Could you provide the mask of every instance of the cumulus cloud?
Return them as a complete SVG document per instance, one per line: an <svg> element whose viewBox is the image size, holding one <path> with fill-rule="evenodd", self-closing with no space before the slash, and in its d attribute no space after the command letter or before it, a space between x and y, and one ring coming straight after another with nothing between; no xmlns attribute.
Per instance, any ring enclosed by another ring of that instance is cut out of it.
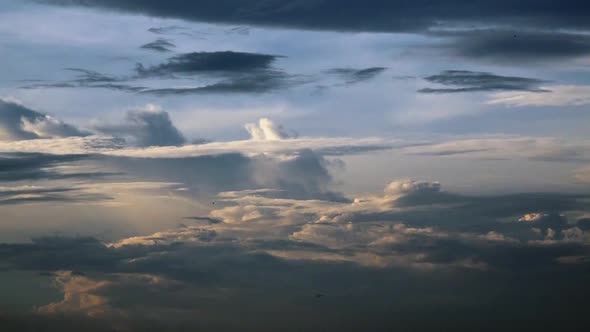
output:
<svg viewBox="0 0 590 332"><path fill-rule="evenodd" d="M416 193L435 192L439 192L441 188L440 183L436 182L415 181L411 180L404 180L402 181L395 181L388 184L384 191L387 194L394 195L411 194Z"/></svg>
<svg viewBox="0 0 590 332"><path fill-rule="evenodd" d="M0 139L7 140L21 140L43 138L82 136L89 135L71 125L65 123L54 118L54 117L31 110L22 105L2 99L0 99Z"/></svg>
<svg viewBox="0 0 590 332"><path fill-rule="evenodd" d="M105 134L127 138L131 138L133 143L138 146L144 147L155 146L170 146L181 145L185 143L185 139L181 132L174 126L167 112L163 111L158 107L154 105L148 105L144 110L129 111L126 116L126 124L104 125L96 126L93 128Z"/></svg>
<svg viewBox="0 0 590 332"><path fill-rule="evenodd" d="M268 118L261 118L258 124L252 123L246 124L245 128L250 135L252 140L279 140L286 139L292 136L280 125L276 124Z"/></svg>
<svg viewBox="0 0 590 332"><path fill-rule="evenodd" d="M414 302L399 299L414 299L418 296L429 305L440 299L441 291L450 290L449 298L461 297L461 301L444 304L462 307L467 300L481 300L481 293L494 285L509 287L510 298L541 277L563 275L578 293L586 280L585 275L575 278L587 265L585 258L590 252L589 234L581 228L565 224L559 229L549 227L537 233L538 224L517 223L519 209L533 211L532 200L553 210L551 202L567 200L558 207L571 213L586 205L570 205L578 198L556 196L546 199L533 195L512 195L489 197L446 195L437 183L403 180L390 183L386 192L363 196L348 202L272 197L273 189L234 191L221 194L209 217L223 222L189 226L184 225L150 234L127 237L107 243L91 238L48 237L34 239L31 243L0 244L0 258L8 269L39 270L52 273L63 292L63 299L39 306L37 311L45 314L76 315L107 319L131 329L135 320L143 321L146 316L158 316L151 324L179 327L174 323L197 324L194 319L196 312L210 320L211 326L219 326L219 318L226 322L228 310L244 311L256 307L252 314L256 315L278 305L280 312L290 312L279 298L311 304L310 312L327 310L313 305L318 292L336 300L329 305L339 314L349 309L341 304L341 296L357 299L349 312L358 311L358 300L373 308L380 308L385 300L401 309ZM400 197L430 197L435 194L439 199L438 203L419 207L398 204ZM486 221L490 227L454 229L449 224L450 218L465 218L464 223L474 225ZM414 290L382 294L401 282ZM553 288L544 283L534 287L535 293L549 294ZM513 216L513 222L507 222L503 215L495 215L495 209ZM465 289L465 275L471 278L474 289ZM339 216L356 214L356 218L321 218L326 215ZM447 280L424 292L424 287L442 279ZM498 297L495 289L485 296ZM213 315L223 308L223 318ZM517 305L516 312L522 314L522 308ZM252 302L254 296L261 300Z"/></svg>

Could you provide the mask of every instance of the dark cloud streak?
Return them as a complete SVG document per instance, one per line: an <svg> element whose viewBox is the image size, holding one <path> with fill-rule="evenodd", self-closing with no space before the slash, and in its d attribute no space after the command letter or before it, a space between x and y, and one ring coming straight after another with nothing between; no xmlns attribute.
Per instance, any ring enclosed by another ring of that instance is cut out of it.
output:
<svg viewBox="0 0 590 332"><path fill-rule="evenodd" d="M156 40L145 44L140 47L142 49L150 50L160 52L172 52L171 48L173 48L177 46L171 41L167 39L160 38Z"/></svg>
<svg viewBox="0 0 590 332"><path fill-rule="evenodd" d="M429 82L439 84L448 87L442 88L424 88L417 91L423 93L450 93L469 92L492 91L519 91L542 92L551 92L537 87L546 82L538 79L497 75L485 72L476 72L464 70L447 70L439 74L426 77L424 79Z"/></svg>

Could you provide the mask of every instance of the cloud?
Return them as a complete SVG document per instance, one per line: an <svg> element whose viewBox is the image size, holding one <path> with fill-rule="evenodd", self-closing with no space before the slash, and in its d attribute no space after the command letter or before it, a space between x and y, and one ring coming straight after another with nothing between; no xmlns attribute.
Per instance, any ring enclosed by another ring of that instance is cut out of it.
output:
<svg viewBox="0 0 590 332"><path fill-rule="evenodd" d="M345 84L354 84L371 80L388 69L385 67L371 67L362 69L342 68L336 68L325 71L329 74L332 74L341 77L345 80Z"/></svg>
<svg viewBox="0 0 590 332"><path fill-rule="evenodd" d="M276 124L267 118L260 118L258 125L251 123L245 125L245 129L247 130L250 135L252 140L280 140L290 138L291 135L280 125Z"/></svg>
<svg viewBox="0 0 590 332"><path fill-rule="evenodd" d="M487 91L510 90L521 90L531 92L551 92L537 87L546 81L536 79L519 77L501 76L484 72L477 72L462 70L448 70L436 75L425 77L425 80L431 83L440 84L447 87L441 88L425 88L418 90L418 92L427 93L446 93L469 92Z"/></svg>
<svg viewBox="0 0 590 332"><path fill-rule="evenodd" d="M146 68L139 63L136 69L137 73L142 76L156 76L180 74L197 74L221 72L230 73L241 73L259 70L266 70L270 69L272 64L279 56L266 54L226 51L220 51L218 52L196 52L177 55L169 58L167 62Z"/></svg>
<svg viewBox="0 0 590 332"><path fill-rule="evenodd" d="M359 197L353 201L338 202L320 199L279 198L265 196L270 191L252 191L234 192L218 195L221 206L211 211L210 217L223 222L192 226L184 226L147 235L129 237L110 243L103 243L91 238L72 238L51 237L34 239L30 245L0 245L0 256L10 266L21 269L72 270L88 273L111 273L158 274L165 277L188 281L206 266L223 273L223 261L257 259L261 252L289 261L305 259L344 262L387 269L394 266L423 269L454 267L477 269L492 267L513 269L515 264L530 266L548 264L551 260L568 253L588 253L590 242L583 230L568 224L566 218L554 212L525 213L525 217L519 217L519 212L535 209L535 205L545 207L546 211L576 211L588 207L583 200L573 196L510 195L490 197L464 196L440 191L440 186L418 181L396 181L387 187L404 187L396 192ZM513 261L512 254L524 254L537 251L537 261ZM411 205L410 201L422 197L440 198L425 205ZM257 263L263 269L276 267L277 262L263 259ZM463 223L463 228L452 227L449 217L457 219L454 223ZM538 248L546 245L546 239L557 246L551 248ZM255 268L242 265L238 269ZM487 226L478 228L473 225Z"/></svg>
<svg viewBox="0 0 590 332"><path fill-rule="evenodd" d="M183 86L179 87L152 88L141 90L142 93L156 95L174 95L208 93L262 93L303 83L283 72L272 67L273 63L282 56L265 54L228 51L219 51L217 52L197 52L181 54L169 58L167 62L146 68L141 64L137 65L136 70L138 77L156 77L161 76L168 77L176 75L203 75L220 79L216 82L190 87Z"/></svg>
<svg viewBox="0 0 590 332"><path fill-rule="evenodd" d="M21 140L41 138L67 137L78 136L85 136L89 134L80 130L73 126L60 121L48 115L34 111L16 103L0 99L0 140Z"/></svg>
<svg viewBox="0 0 590 332"><path fill-rule="evenodd" d="M590 104L590 86L578 85L555 85L545 87L553 92L552 93L544 94L539 94L528 92L503 92L492 95L487 104L498 104L516 107L533 106L580 106Z"/></svg>
<svg viewBox="0 0 590 332"><path fill-rule="evenodd" d="M171 48L173 48L177 46L169 40L167 39L159 38L154 41L145 44L140 47L142 49L150 50L160 52L171 52Z"/></svg>
<svg viewBox="0 0 590 332"><path fill-rule="evenodd" d="M134 144L141 147L158 146L176 146L184 144L186 140L180 131L175 127L170 118L168 113L153 105L149 105L143 110L129 111L126 116L126 124L98 125L93 128L104 134L123 137L131 137Z"/></svg>
<svg viewBox="0 0 590 332"><path fill-rule="evenodd" d="M37 153L18 153L0 153L0 181L10 182L19 181L28 181L52 179L73 179L103 177L112 175L116 173L99 171L92 169L87 170L79 164L90 157L83 155L56 155ZM64 165L70 165L69 169L65 168Z"/></svg>
<svg viewBox="0 0 590 332"><path fill-rule="evenodd" d="M237 74L217 82L208 84L191 87L184 86L180 87L154 88L142 88L139 92L158 96L196 94L219 93L264 93L297 85L303 82L296 79L280 71L259 71L246 74Z"/></svg>
<svg viewBox="0 0 590 332"><path fill-rule="evenodd" d="M307 199L319 198L330 200L343 200L342 195L335 193L330 190L332 178L327 169L329 165L322 156L308 150L302 150L292 153L286 158L256 154L248 156L240 153L229 153L197 156L193 157L187 156L177 157L149 158L125 156L106 156L100 161L106 167L133 176L154 181L162 181L183 183L186 189L182 194L200 197L211 197L221 191L268 188L280 190L279 196Z"/></svg>
<svg viewBox="0 0 590 332"><path fill-rule="evenodd" d="M106 280L94 281L89 278L70 272L58 272L56 275L56 282L62 287L64 294L64 300L60 302L48 304L37 309L38 312L47 314L66 313L82 313L91 317L95 317L104 314L111 309L108 305L106 297L91 294L94 292L107 287L112 284Z"/></svg>
<svg viewBox="0 0 590 332"><path fill-rule="evenodd" d="M80 85L85 85L95 83L113 83L121 80L95 71L79 68L66 68L65 70L73 72L78 73L77 78L71 81L79 84Z"/></svg>
<svg viewBox="0 0 590 332"><path fill-rule="evenodd" d="M197 52L181 54L171 57L165 62L158 65L146 67L138 62L134 74L119 77L109 76L89 70L76 68L68 68L67 70L80 73L77 78L62 82L29 84L20 88L25 89L54 88L95 88L116 90L124 92L148 94L157 96L212 93L262 93L294 86L306 83L309 79L288 74L280 70L273 68L272 64L282 56L265 54L228 51L217 52ZM179 86L152 87L135 85L129 83L141 79L179 78L180 77L198 77L204 79L204 83L192 86L183 85ZM160 39L155 42L144 45L145 48L161 50L163 46L169 46L165 40Z"/></svg>
<svg viewBox="0 0 590 332"><path fill-rule="evenodd" d="M504 63L556 60L558 61L568 58L585 56L590 53L590 37L584 33L547 30L545 26L538 29L480 29L457 31L441 33L442 36L450 36L454 38L451 44L454 53L466 57Z"/></svg>
<svg viewBox="0 0 590 332"><path fill-rule="evenodd" d="M585 141L581 141L574 143L551 137L503 136L489 137L455 140L451 140L446 142L429 144L428 143L404 147L402 152L413 155L440 156L448 156L461 155L466 158L493 159L524 159L536 161L571 162L580 162L587 161L590 157L590 144Z"/></svg>
<svg viewBox="0 0 590 332"><path fill-rule="evenodd" d="M433 183L422 181L405 180L401 181L395 181L388 184L384 191L386 194L395 195L430 192L439 192L441 188L440 183L436 182L431 182Z"/></svg>
<svg viewBox="0 0 590 332"><path fill-rule="evenodd" d="M361 7L350 1L327 0L323 1L311 0L295 2L284 0L267 1L257 0L245 4L237 0L229 0L204 4L197 4L181 2L146 2L139 0L90 0L82 2L74 0L39 0L39 2L67 5L78 5L140 13L154 16L178 18L199 21L299 28L348 31L372 31L391 32L422 31L447 23L451 25L466 24L478 21L485 25L496 25L500 24L541 28L586 28L590 26L584 18L590 8L576 0L568 0L558 5L549 1L542 2L527 0L515 4L510 1L481 1L476 8L466 1L455 1L438 4L434 4L428 1L419 1L408 4L404 2L373 0ZM331 15L337 9L339 15Z"/></svg>
<svg viewBox="0 0 590 332"><path fill-rule="evenodd" d="M18 187L0 187L0 206L5 205L9 205L33 203L49 203L51 202L58 203L95 202L108 201L113 198L103 193L94 193L86 192L78 188L68 187L46 187L24 186Z"/></svg>
<svg viewBox="0 0 590 332"><path fill-rule="evenodd" d="M148 29L149 32L160 35L165 34L177 34L184 35L189 33L186 31L190 31L190 28L179 26L164 26L160 27L153 27Z"/></svg>
<svg viewBox="0 0 590 332"><path fill-rule="evenodd" d="M176 2L170 3L146 3L140 0L92 0L83 2L75 0L29 0L37 2L69 6L73 5L135 13L158 17L177 18L191 21L311 30L322 30L360 32L418 33L443 39L443 43L436 43L435 48L450 49L452 54L487 61L514 62L526 63L532 61L558 61L565 58L580 57L590 54L590 40L586 33L590 27L586 20L590 7L577 0L567 0L559 5L548 0L539 1L525 0L516 5L508 0L481 0L476 7L466 0L455 0L437 4L423 0L409 4L399 1L370 0L362 9L352 0L341 1L333 0L302 0L295 3L287 0L255 0L245 4L238 0L226 0L214 3L198 4ZM195 35L192 31L176 26L151 29L155 33Z"/></svg>
<svg viewBox="0 0 590 332"><path fill-rule="evenodd" d="M107 320L114 326L129 330L144 330L142 323L168 330L206 326L222 329L233 311L257 318L252 323L236 320L236 326L266 329L275 324L257 319L274 308L279 316L302 307L306 315L318 314L313 325L340 326L343 312L371 317L380 322L374 330L388 331L399 324L399 318L389 324L391 309L411 315L414 311L424 312L444 299L445 307L451 306L453 311L485 298L520 301L510 311L499 316L523 315L537 298L522 302L526 294L541 294L559 300L564 293L580 295L586 283L590 237L582 228L562 222L559 230L537 223L518 222L522 215L542 210L530 206L533 202L549 210L558 208L567 215L588 207L587 199L561 195L545 196L524 194L488 197L466 196L444 192L437 182L403 180L390 183L385 192L366 195L346 202L272 197L273 190L250 190L222 193L209 217L223 222L173 228L106 242L88 237L41 237L26 243L0 243L0 258L6 271L40 271L52 275L63 294L63 298L39 305L35 311L49 317L77 315ZM566 302L541 302L547 312L560 313L556 308L573 308L570 295ZM427 205L401 204L400 198L438 198ZM277 317L276 327L287 320L300 321L301 308L296 315ZM436 326L447 326L450 313L444 313ZM469 227L452 228L456 218ZM536 318L539 303L526 314ZM318 305L317 293L326 294L321 300L330 305ZM559 283L565 287L549 287L547 280ZM369 313L358 312L360 302ZM408 330L418 325L407 321ZM478 313L488 317L488 308ZM479 320L469 320L469 329ZM313 327L303 324L294 329Z"/></svg>

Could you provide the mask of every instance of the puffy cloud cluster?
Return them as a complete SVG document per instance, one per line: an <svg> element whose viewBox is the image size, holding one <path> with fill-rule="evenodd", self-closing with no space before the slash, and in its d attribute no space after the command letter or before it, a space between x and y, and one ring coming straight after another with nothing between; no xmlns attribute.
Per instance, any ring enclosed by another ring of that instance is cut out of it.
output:
<svg viewBox="0 0 590 332"><path fill-rule="evenodd" d="M440 192L441 187L439 182L434 182L418 181L406 180L400 181L395 181L388 184L384 191L386 194L393 195L398 195L418 193L418 194L422 193L433 192L433 193Z"/></svg>
<svg viewBox="0 0 590 332"><path fill-rule="evenodd" d="M141 147L158 146L177 146L185 143L185 139L181 132L174 126L167 112L161 110L158 106L152 105L148 105L145 109L132 111L128 112L126 116L126 123L122 124L100 125L95 127L99 132L110 135L131 138L131 142L136 145Z"/></svg>
<svg viewBox="0 0 590 332"><path fill-rule="evenodd" d="M584 219L589 208L586 196L524 194L487 197L464 196L445 192L437 182L404 180L391 182L384 192L343 201L280 197L282 190L253 189L220 193L207 217L188 218L178 227L145 235L127 237L108 243L89 238L39 238L28 244L0 244L0 257L8 269L40 270L53 274L63 291L63 300L38 306L38 311L47 314L82 315L111 321L131 329L136 320L144 321L148 315L160 317L151 323L178 330L181 321L196 329L195 314L218 327L221 318L215 313L250 310L255 317L274 308L284 313L292 312L286 302L309 303L311 312L320 310L322 322L331 322L326 308L318 308L310 301L318 301L315 294L322 293L337 313L349 310L341 298L354 298L357 310L359 301L374 310L393 298L391 305L402 308L418 295L423 303L431 303L447 289L453 289L453 298L461 297L461 301L445 304L457 307L482 296L499 296L486 291L492 285L503 285L511 295L525 293L521 287L548 295L554 289L543 284L522 284L523 276L564 278L575 284L578 292L585 277L571 279L586 268L590 250L589 236L582 220L576 226L561 222L561 228L540 221L556 215L549 212L531 213L537 204ZM406 294L399 291L399 283L416 288ZM465 289L465 277L469 279L474 288ZM424 291L434 280L441 285ZM397 296L382 291L396 289ZM518 222L523 217L537 222Z"/></svg>
<svg viewBox="0 0 590 332"><path fill-rule="evenodd" d="M250 123L245 125L245 129L247 130L250 135L252 140L280 140L292 137L281 125L276 124L267 118L261 118L258 124Z"/></svg>
<svg viewBox="0 0 590 332"><path fill-rule="evenodd" d="M44 138L69 137L76 136L85 136L89 134L80 130L73 126L58 120L51 116L34 111L14 102L6 100L0 98L0 140L22 140Z"/></svg>

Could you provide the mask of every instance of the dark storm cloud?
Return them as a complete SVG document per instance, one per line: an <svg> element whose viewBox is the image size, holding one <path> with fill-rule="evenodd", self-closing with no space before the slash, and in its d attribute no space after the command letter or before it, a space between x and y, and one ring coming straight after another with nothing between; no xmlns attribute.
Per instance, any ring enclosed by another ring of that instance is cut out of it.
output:
<svg viewBox="0 0 590 332"><path fill-rule="evenodd" d="M493 74L485 72L476 72L464 70L448 70L436 75L429 76L424 78L428 82L442 85L447 87L441 88L424 88L417 91L424 93L448 93L469 92L492 91L519 91L542 92L550 92L550 91L538 88L539 85L545 83L546 81L530 78L503 76Z"/></svg>
<svg viewBox="0 0 590 332"><path fill-rule="evenodd" d="M171 48L173 48L177 46L169 40L167 39L160 38L152 42L146 43L139 48L144 49L151 50L159 52L172 52Z"/></svg>
<svg viewBox="0 0 590 332"><path fill-rule="evenodd" d="M336 75L343 78L346 84L353 84L362 82L370 80L376 77L383 72L388 69L384 67L371 67L369 68L362 69L342 68L336 68L326 71L329 75L330 74Z"/></svg>
<svg viewBox="0 0 590 332"><path fill-rule="evenodd" d="M273 55L253 53L226 51L221 51L217 52L196 52L177 55L169 58L167 62L154 66L148 67L138 64L136 71L140 76L161 76L179 74L197 74L221 72L230 73L241 73L259 70L266 70L270 69L272 64L279 56Z"/></svg>
<svg viewBox="0 0 590 332"><path fill-rule="evenodd" d="M124 124L107 124L95 126L94 129L100 132L110 135L124 137L131 137L135 145L144 147L153 146L176 146L184 144L186 140L180 131L173 124L167 112L159 110L139 110L128 112Z"/></svg>
<svg viewBox="0 0 590 332"><path fill-rule="evenodd" d="M590 11L590 6L586 1L568 0L557 2L550 0L526 0L517 2L505 0L480 0L476 1L456 0L440 2L431 0L401 1L371 0L361 3L350 0L303 0L299 1L283 0L257 0L245 2L240 0L195 1L189 2L181 0L159 1L127 0L36 0L39 2L66 5L75 5L127 11L162 17L173 17L190 20L214 22L244 24L350 31L378 31L387 32L410 31L423 31L445 22L456 24L478 22L489 25L503 24L541 28L589 28L590 24L587 19Z"/></svg>

